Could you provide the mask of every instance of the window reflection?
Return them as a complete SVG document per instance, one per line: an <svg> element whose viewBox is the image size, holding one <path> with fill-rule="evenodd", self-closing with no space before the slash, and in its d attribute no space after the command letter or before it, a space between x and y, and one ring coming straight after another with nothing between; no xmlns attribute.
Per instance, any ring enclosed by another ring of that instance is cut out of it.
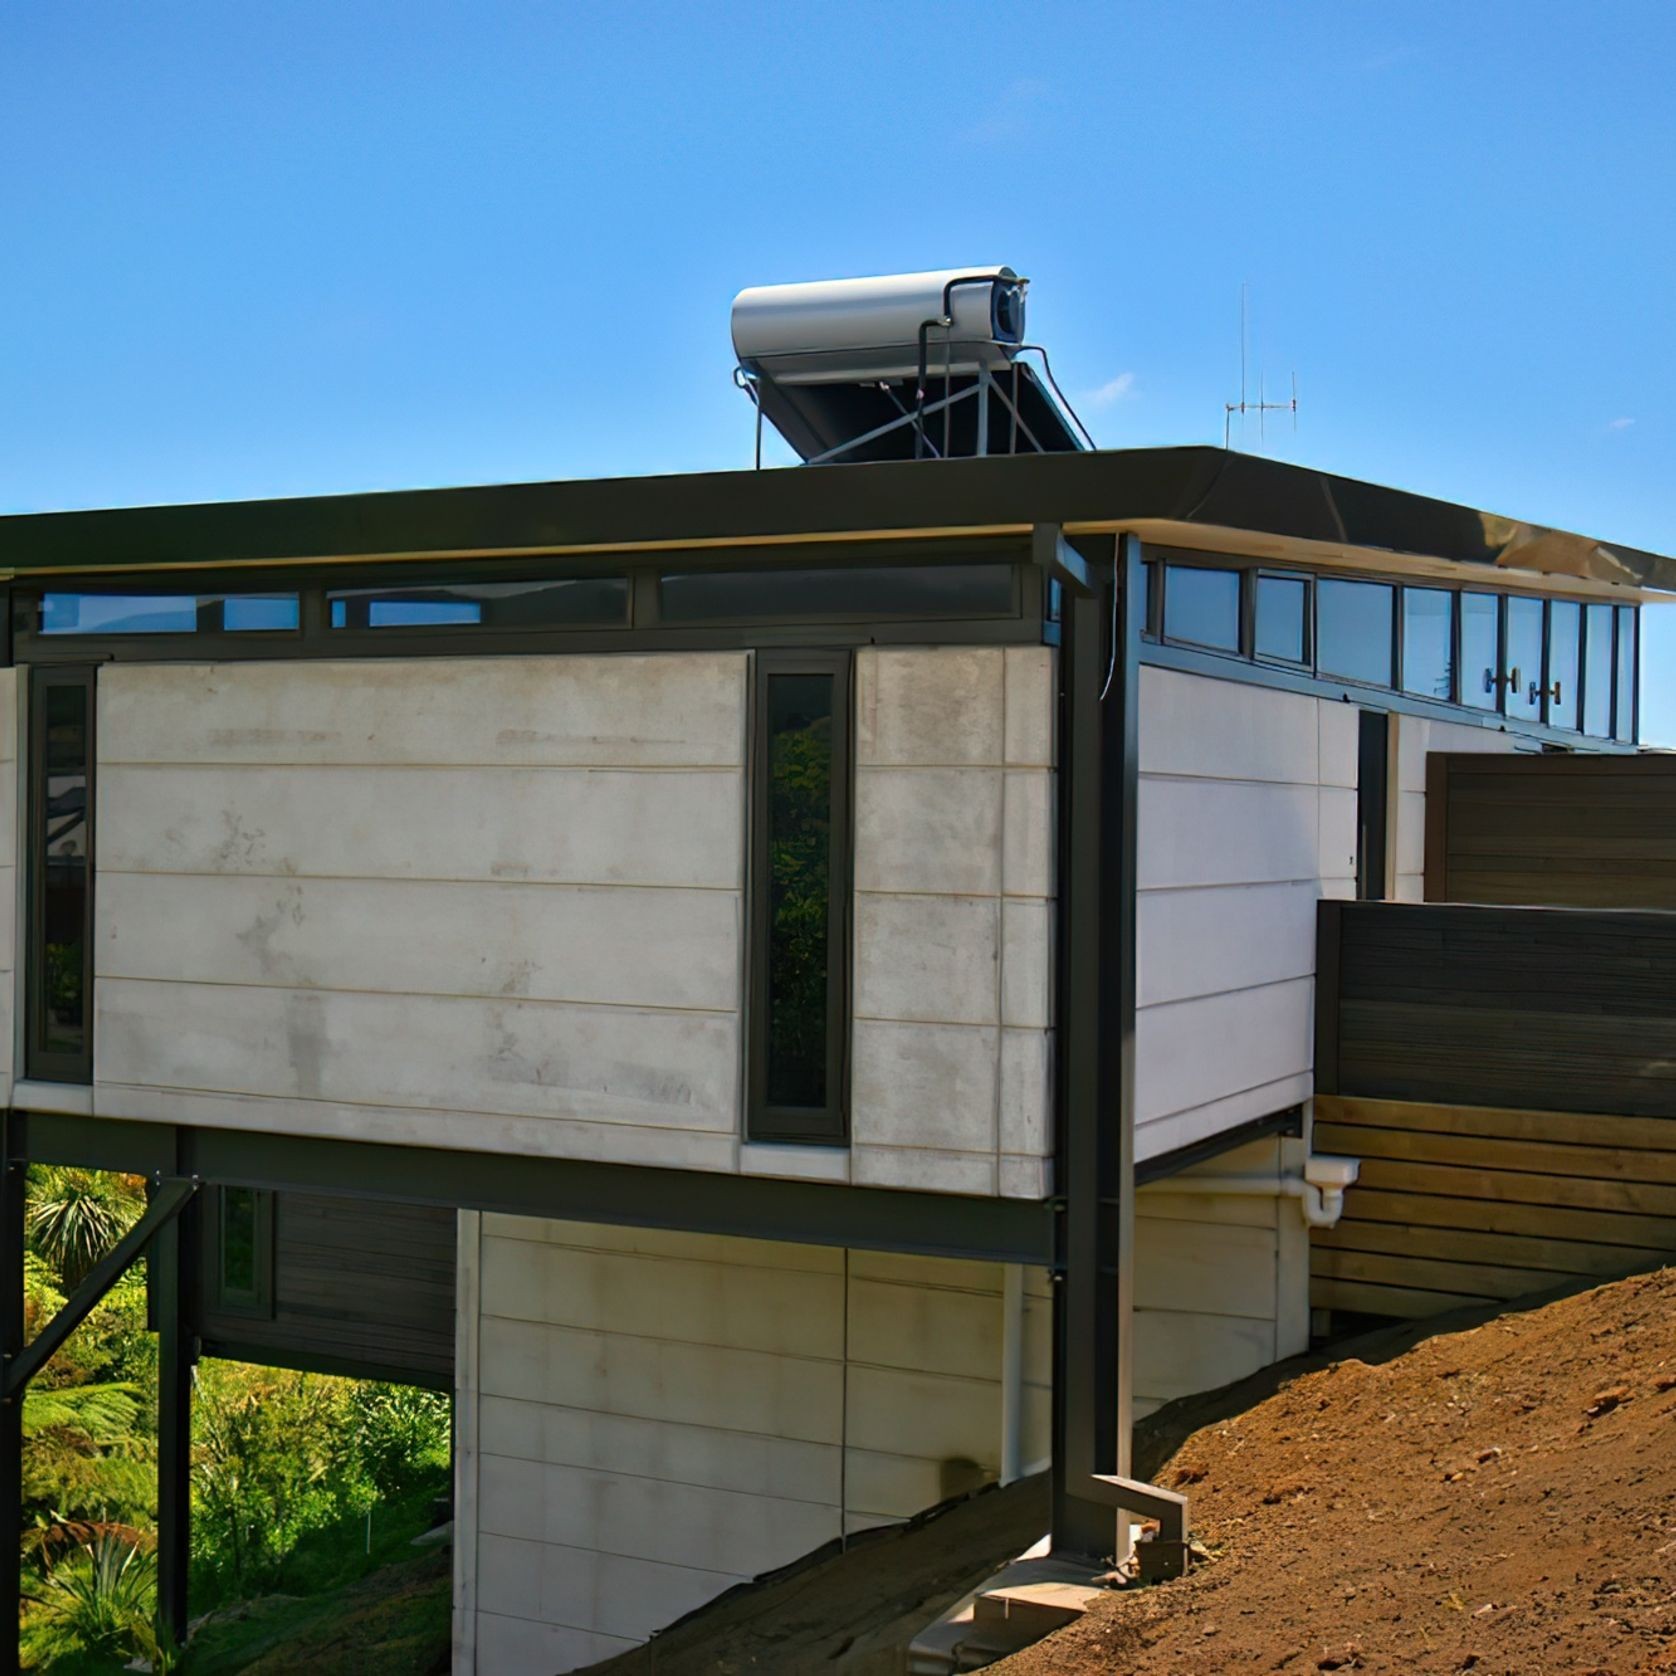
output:
<svg viewBox="0 0 1676 1676"><path fill-rule="evenodd" d="M38 695L44 707L42 765L41 847L44 861L41 907L42 921L41 1024L39 1046L48 1054L80 1055L87 1044L86 966L90 870L88 740L90 687L79 680L46 684Z"/></svg>
<svg viewBox="0 0 1676 1676"><path fill-rule="evenodd" d="M1543 602L1534 599L1511 597L1507 601L1506 636L1507 687L1505 713L1512 719L1539 720L1542 712L1544 621Z"/></svg>
<svg viewBox="0 0 1676 1676"><path fill-rule="evenodd" d="M539 628L555 626L615 626L628 621L628 581L621 576L491 582L463 582L420 586L334 590L328 595L330 624L333 629L387 629L468 626L503 628Z"/></svg>
<svg viewBox="0 0 1676 1676"><path fill-rule="evenodd" d="M1555 600L1549 604L1548 677L1548 722L1553 726L1574 731L1578 727L1579 702L1580 642L1582 618L1581 605L1572 601Z"/></svg>
<svg viewBox="0 0 1676 1676"><path fill-rule="evenodd" d="M1599 737L1610 737L1612 732L1614 615L1611 605L1591 605L1586 608L1584 639L1583 700L1585 733Z"/></svg>
<svg viewBox="0 0 1676 1676"><path fill-rule="evenodd" d="M78 635L189 634L201 632L295 631L299 624L299 602L296 593L251 595L143 594L48 592L40 598L40 632L45 636Z"/></svg>
<svg viewBox="0 0 1676 1676"><path fill-rule="evenodd" d="M1498 709L1501 686L1500 631L1500 602L1498 596L1464 591L1460 596L1460 701L1463 705L1492 711Z"/></svg>
<svg viewBox="0 0 1676 1676"><path fill-rule="evenodd" d="M1257 578L1256 620L1256 653L1261 657L1301 664L1308 662L1307 627L1308 584L1303 579L1261 575Z"/></svg>
<svg viewBox="0 0 1676 1676"><path fill-rule="evenodd" d="M1317 585L1317 664L1321 673L1388 687L1392 681L1393 591L1390 585L1322 579Z"/></svg>
<svg viewBox="0 0 1676 1676"><path fill-rule="evenodd" d="M1165 578L1164 637L1224 650L1240 650L1240 598L1241 574L1238 570L1170 565Z"/></svg>
<svg viewBox="0 0 1676 1676"><path fill-rule="evenodd" d="M1416 695L1446 701L1452 699L1454 683L1453 630L1454 595L1446 590L1405 588L1403 594L1403 691Z"/></svg>
<svg viewBox="0 0 1676 1676"><path fill-rule="evenodd" d="M831 880L832 746L835 679L829 674L787 674L767 677L768 772L767 1102L774 1107L821 1109L828 1104L828 1005Z"/></svg>
<svg viewBox="0 0 1676 1676"><path fill-rule="evenodd" d="M1618 607L1617 612L1617 679L1614 736L1618 741L1633 743L1636 735L1637 670L1636 641L1636 614L1634 608Z"/></svg>

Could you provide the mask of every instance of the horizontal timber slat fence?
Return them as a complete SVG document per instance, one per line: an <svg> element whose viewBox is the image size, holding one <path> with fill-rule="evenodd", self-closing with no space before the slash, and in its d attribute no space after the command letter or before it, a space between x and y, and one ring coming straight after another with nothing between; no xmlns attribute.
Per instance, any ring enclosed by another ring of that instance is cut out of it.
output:
<svg viewBox="0 0 1676 1676"><path fill-rule="evenodd" d="M1312 1304L1320 1310L1414 1318L1676 1261L1676 913L1324 902L1319 923L1315 1148L1363 1160L1340 1224L1312 1235Z"/></svg>

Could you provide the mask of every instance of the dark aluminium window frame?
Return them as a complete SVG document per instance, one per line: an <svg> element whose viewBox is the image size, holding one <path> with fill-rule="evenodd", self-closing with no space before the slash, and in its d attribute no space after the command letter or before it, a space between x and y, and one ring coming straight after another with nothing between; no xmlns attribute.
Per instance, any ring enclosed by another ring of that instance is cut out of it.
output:
<svg viewBox="0 0 1676 1676"><path fill-rule="evenodd" d="M757 650L751 662L749 813L746 1142L849 1145L851 950L853 919L854 701L853 652L772 650ZM771 919L769 687L775 676L819 675L832 677L831 792L828 874L826 1033L826 1102L821 1108L776 1106L768 1098L772 999L768 989Z"/></svg>
<svg viewBox="0 0 1676 1676"><path fill-rule="evenodd" d="M1637 711L1641 644L1639 603L1522 592L1467 579L1421 577L1387 572L1348 573L1278 568L1233 554L1148 546L1145 557L1148 590L1142 659L1145 663L1285 689L1333 696L1356 703L1518 734L1547 745L1601 752L1637 750L1638 715L1619 716L1624 683L1617 662L1627 644L1634 659L1629 708ZM1318 624L1320 585L1324 581L1377 585L1392 591L1390 683L1321 672ZM1551 720L1553 605L1558 599L1579 605L1585 641L1589 607L1601 608L1611 614L1610 717L1605 731L1585 732L1583 710L1589 690L1586 644L1576 699L1578 721ZM1165 634L1169 570L1213 566L1241 573L1243 602L1241 645L1239 651L1211 647ZM1403 596L1414 589L1450 594L1451 697L1443 699L1405 691ZM1257 589L1266 575L1309 581L1309 663L1296 663L1257 652ZM1537 717L1508 713L1508 620L1510 599L1541 605L1542 651L1537 668L1520 670L1522 684L1542 694ZM1465 626L1462 602L1468 596L1490 600L1495 606L1495 695L1489 704L1471 703L1467 696L1471 678L1464 668Z"/></svg>
<svg viewBox="0 0 1676 1676"><path fill-rule="evenodd" d="M25 860L28 875L25 1004L24 1075L31 1080L75 1084L91 1083L93 1059L93 959L97 738L96 670L87 664L46 666L33 671L27 694L27 836ZM81 690L85 700L86 789L84 923L81 944L82 1046L68 1052L46 1046L47 986L46 956L47 832L47 693L54 689Z"/></svg>
<svg viewBox="0 0 1676 1676"><path fill-rule="evenodd" d="M207 1313L270 1321L275 1315L274 1287L276 1234L275 1221L276 1194L271 1190L221 1184L202 1197L205 1225ZM248 1194L252 1201L252 1285L248 1288L231 1287L227 1278L228 1194Z"/></svg>

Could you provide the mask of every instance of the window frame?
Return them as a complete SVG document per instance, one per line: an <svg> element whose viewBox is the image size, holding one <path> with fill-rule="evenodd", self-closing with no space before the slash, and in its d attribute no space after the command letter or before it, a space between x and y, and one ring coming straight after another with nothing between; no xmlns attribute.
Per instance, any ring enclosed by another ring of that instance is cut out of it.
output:
<svg viewBox="0 0 1676 1676"><path fill-rule="evenodd" d="M1381 577L1349 573L1324 573L1318 576L1313 595L1315 618L1312 648L1317 676L1326 680L1346 683L1359 689L1403 694L1401 583ZM1383 591L1389 602L1389 623L1387 637L1387 674L1384 679L1373 679L1326 668L1321 663L1322 638L1319 620L1326 588L1323 584Z"/></svg>
<svg viewBox="0 0 1676 1676"><path fill-rule="evenodd" d="M1396 622L1395 679L1391 690L1403 696L1433 703L1456 705L1461 691L1460 646L1460 589L1439 584L1416 582L1401 584L1395 607ZM1435 594L1442 594L1448 601L1447 641L1449 692L1444 696L1416 691L1409 686L1408 627L1408 601L1410 594Z"/></svg>
<svg viewBox="0 0 1676 1676"><path fill-rule="evenodd" d="M1315 586L1317 578L1314 573L1263 566L1253 571L1249 591L1251 596L1249 641L1253 660L1266 665L1292 670L1313 672L1315 664ZM1264 580L1301 583L1304 590L1302 632L1304 646L1301 661L1259 651L1259 641L1262 584Z"/></svg>
<svg viewBox="0 0 1676 1676"><path fill-rule="evenodd" d="M1158 575L1160 590L1158 636L1162 643L1213 655L1238 658L1250 657L1252 618L1251 598L1254 588L1249 567L1166 558ZM1235 645L1231 647L1168 632L1171 571L1212 571L1232 574L1235 579Z"/></svg>
<svg viewBox="0 0 1676 1676"><path fill-rule="evenodd" d="M1612 739L1615 743L1633 747L1639 745L1639 713L1641 632L1641 612L1637 606L1615 605L1614 636L1614 697ZM1624 675L1623 666L1625 646L1622 630L1626 617L1630 623L1628 648L1630 656L1629 683L1630 714L1627 719L1619 714L1619 701L1624 695Z"/></svg>
<svg viewBox="0 0 1676 1676"><path fill-rule="evenodd" d="M751 658L748 891L745 1141L749 1143L783 1143L843 1147L849 1144L852 1001L854 746L854 652L768 649L755 651ZM774 676L827 675L833 678L832 806L829 848L827 975L827 1101L823 1108L774 1106L767 1099L769 1035L768 950L770 927L768 692Z"/></svg>
<svg viewBox="0 0 1676 1676"><path fill-rule="evenodd" d="M31 1080L83 1086L92 1082L94 1036L94 941L96 873L97 739L97 667L83 663L45 665L32 671L27 694L27 839L25 859L28 872L25 959L25 1011L24 1076ZM55 687L83 690L86 704L86 854L85 921L82 942L83 1046L72 1053L44 1046L46 1014L45 934L47 873L46 862L46 694Z"/></svg>
<svg viewBox="0 0 1676 1676"><path fill-rule="evenodd" d="M1549 597L1544 606L1544 650L1542 675L1543 689L1542 719L1545 725L1560 733L1573 733L1582 739L1582 696L1583 634L1586 621L1586 603L1579 600ZM1556 700L1554 689L1556 680L1554 650L1556 642L1556 607L1572 606L1577 614L1572 646L1571 705L1575 721L1555 720L1555 704L1566 704L1563 682L1560 697Z"/></svg>
<svg viewBox="0 0 1676 1676"><path fill-rule="evenodd" d="M1614 727L1617 690L1617 661L1618 641L1617 608L1612 602L1588 601L1584 605L1581 628L1578 731L1583 738L1614 744ZM1588 710L1598 672L1593 667L1590 632L1591 615L1597 611L1605 611L1608 623L1606 668L1603 675L1607 693L1604 732L1590 729Z"/></svg>
<svg viewBox="0 0 1676 1676"><path fill-rule="evenodd" d="M161 587L146 587L143 582L128 586L44 586L28 601L32 619L26 630L36 640L78 649L107 641L150 643L228 637L235 641L294 642L302 632L303 602L300 588L280 582L272 586L243 589L223 588L192 592ZM173 600L193 604L195 621L192 629L116 629L104 627L94 629L48 630L45 626L47 601L54 596L89 598ZM291 627L229 628L225 622L227 604L253 600L290 602L295 605L297 620Z"/></svg>
<svg viewBox="0 0 1676 1676"><path fill-rule="evenodd" d="M220 1184L205 1196L205 1278L208 1313L249 1319L272 1320L275 1314L276 1196L272 1190L249 1188L234 1184ZM255 1219L253 1235L254 1283L249 1292L228 1288L225 1271L226 1195L235 1191L253 1194Z"/></svg>

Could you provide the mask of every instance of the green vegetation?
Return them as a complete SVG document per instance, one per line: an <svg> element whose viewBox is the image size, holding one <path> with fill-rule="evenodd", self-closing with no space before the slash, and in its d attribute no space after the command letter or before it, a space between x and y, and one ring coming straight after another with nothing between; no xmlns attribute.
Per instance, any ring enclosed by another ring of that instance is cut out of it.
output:
<svg viewBox="0 0 1676 1676"><path fill-rule="evenodd" d="M25 1667L72 1676L117 1670L139 1657L159 1673L330 1668L326 1644L336 1635L356 1676L428 1671L448 1640L447 1552L414 1549L449 1481L449 1403L441 1394L208 1360L197 1370L194 1395L192 1608L217 1614L185 1655L158 1645L154 1634L157 1348L146 1326L146 1273L138 1264L123 1276L31 1385L24 1404L25 1592L21 1645ZM32 1336L144 1210L143 1180L39 1165L29 1176L25 1286L27 1329ZM287 1637L325 1636L310 1653Z"/></svg>

